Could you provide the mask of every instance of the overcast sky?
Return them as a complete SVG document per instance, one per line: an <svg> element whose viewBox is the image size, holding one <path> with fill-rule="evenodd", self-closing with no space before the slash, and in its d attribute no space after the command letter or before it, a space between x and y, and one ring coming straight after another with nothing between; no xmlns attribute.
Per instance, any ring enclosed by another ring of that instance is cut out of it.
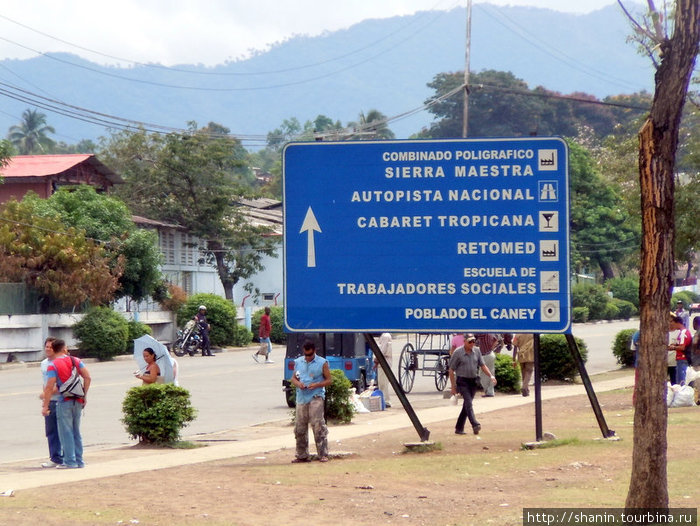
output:
<svg viewBox="0 0 700 526"><path fill-rule="evenodd" d="M197 2L182 0L15 0L5 2L0 17L0 59L34 57L39 52L64 51L74 53L94 62L105 64L125 63L109 56L136 62L151 62L165 65L184 64L214 65L245 57L251 49L264 50L269 45L299 34L315 35L344 28L368 18L383 18L433 9L446 10L466 5L466 0L208 0ZM492 5L525 5L575 13L586 13L614 3L616 0L489 0ZM473 0L476 5L485 0Z"/></svg>

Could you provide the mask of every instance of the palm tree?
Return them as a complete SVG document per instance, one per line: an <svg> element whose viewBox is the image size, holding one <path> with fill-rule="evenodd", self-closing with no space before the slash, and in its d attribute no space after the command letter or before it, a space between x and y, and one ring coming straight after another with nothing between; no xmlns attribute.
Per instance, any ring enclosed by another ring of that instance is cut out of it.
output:
<svg viewBox="0 0 700 526"><path fill-rule="evenodd" d="M46 135L49 133L55 133L54 128L46 124L46 115L35 110L27 109L22 113L22 122L18 125L14 125L9 129L8 138L11 143L16 147L20 154L25 155L37 153L44 153L49 150L54 146L55 142Z"/></svg>
<svg viewBox="0 0 700 526"><path fill-rule="evenodd" d="M372 109L365 116L364 112L359 113L359 123L349 123L347 127L351 127L356 130L351 138L363 140L386 139L392 139L395 137L393 132L389 128L386 121L386 116L379 111Z"/></svg>

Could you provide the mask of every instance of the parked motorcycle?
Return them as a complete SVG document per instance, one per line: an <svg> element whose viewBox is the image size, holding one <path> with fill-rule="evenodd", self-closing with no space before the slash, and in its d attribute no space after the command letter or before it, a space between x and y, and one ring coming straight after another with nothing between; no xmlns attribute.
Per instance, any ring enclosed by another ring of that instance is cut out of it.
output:
<svg viewBox="0 0 700 526"><path fill-rule="evenodd" d="M187 354L193 356L202 350L203 342L199 330L199 328L195 320L190 320L182 329L178 330L176 341L174 342L172 350L176 356L181 357Z"/></svg>

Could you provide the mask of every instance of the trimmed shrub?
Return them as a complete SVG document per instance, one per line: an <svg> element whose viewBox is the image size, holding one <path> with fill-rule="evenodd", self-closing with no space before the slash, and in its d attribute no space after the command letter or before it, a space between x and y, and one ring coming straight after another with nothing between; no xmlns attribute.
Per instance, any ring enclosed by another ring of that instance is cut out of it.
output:
<svg viewBox="0 0 700 526"><path fill-rule="evenodd" d="M170 384L150 384L131 388L127 393L122 405L123 417L122 421L129 436L142 442L158 444L165 444L177 441L183 428L196 418L197 411L191 406L189 390Z"/></svg>
<svg viewBox="0 0 700 526"><path fill-rule="evenodd" d="M620 277L608 280L605 284L612 293L614 298L631 302L637 310L639 306L639 277Z"/></svg>
<svg viewBox="0 0 700 526"><path fill-rule="evenodd" d="M210 337L211 344L214 346L224 346L231 345L235 342L236 314L236 308L231 302L214 294L202 293L191 296L178 311L177 318L178 326L182 326L196 315L201 304L207 306L207 320L211 326Z"/></svg>
<svg viewBox="0 0 700 526"><path fill-rule="evenodd" d="M501 392L511 393L520 391L521 378L519 366L513 367L513 363L512 356L506 354L498 353L494 356L496 357L495 366L495 374L497 381L495 389Z"/></svg>
<svg viewBox="0 0 700 526"><path fill-rule="evenodd" d="M634 316L638 313L638 309L633 303L629 301L616 298L611 299L611 304L615 306L618 310L618 314L617 319L628 319Z"/></svg>
<svg viewBox="0 0 700 526"><path fill-rule="evenodd" d="M553 380L572 380L578 373L578 368L569 350L565 336L561 334L549 334L541 336L540 341L540 374L542 381ZM587 360L587 348L584 341L579 338L575 338L580 353L584 362Z"/></svg>
<svg viewBox="0 0 700 526"><path fill-rule="evenodd" d="M617 360L618 364L629 367L634 365L634 353L630 348L632 337L636 331L636 329L626 329L619 332L616 336L613 345L612 351Z"/></svg>
<svg viewBox="0 0 700 526"><path fill-rule="evenodd" d="M608 320L612 320L620 318L620 311L616 304L611 300L605 305L605 306L601 314L601 319Z"/></svg>
<svg viewBox="0 0 700 526"><path fill-rule="evenodd" d="M588 307L574 307L572 310L573 323L584 323L588 321L589 317L589 311Z"/></svg>
<svg viewBox="0 0 700 526"><path fill-rule="evenodd" d="M249 330L243 325L237 324L235 327L234 340L233 345L237 347L244 347L248 345L252 342L253 338L253 333Z"/></svg>
<svg viewBox="0 0 700 526"><path fill-rule="evenodd" d="M331 369L332 384L326 388L326 400L325 407L326 413L325 415L327 419L337 421L343 423L350 423L354 414L354 408L350 400L350 396L352 384L345 376L342 370Z"/></svg>
<svg viewBox="0 0 700 526"><path fill-rule="evenodd" d="M589 310L589 320L596 320L605 319L605 313L606 306L610 299L605 290L602 286L598 285L577 284L572 289L572 307L587 307Z"/></svg>
<svg viewBox="0 0 700 526"><path fill-rule="evenodd" d="M128 324L128 336L126 354L132 354L134 350L134 340L142 336L147 334L152 336L152 331L151 327L143 323L133 320L127 322Z"/></svg>
<svg viewBox="0 0 700 526"><path fill-rule="evenodd" d="M102 361L111 360L116 356L125 353L129 336L129 326L125 318L120 314L107 307L94 307L89 310L83 319L72 326L74 336L80 340L78 347L81 357L92 357Z"/></svg>
<svg viewBox="0 0 700 526"><path fill-rule="evenodd" d="M286 344L287 339L284 331L283 314L283 307L279 306L274 306L270 308L271 333L270 337L272 343L281 344ZM258 342L260 319L264 312L264 309L260 309L252 314L251 327L254 340Z"/></svg>

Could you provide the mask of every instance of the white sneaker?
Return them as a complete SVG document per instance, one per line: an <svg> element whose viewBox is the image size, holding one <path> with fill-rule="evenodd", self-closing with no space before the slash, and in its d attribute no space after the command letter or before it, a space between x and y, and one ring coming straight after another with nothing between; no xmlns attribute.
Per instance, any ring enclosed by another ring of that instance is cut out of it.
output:
<svg viewBox="0 0 700 526"><path fill-rule="evenodd" d="M257 353L254 353L252 356L253 360L254 359L256 363L260 363L258 357Z"/></svg>
<svg viewBox="0 0 700 526"><path fill-rule="evenodd" d="M52 461L48 461L50 462L45 462L41 464L41 467L44 468L54 468L58 466L59 464Z"/></svg>
<svg viewBox="0 0 700 526"><path fill-rule="evenodd" d="M272 364L275 363L273 360L267 359L264 363L268 364Z"/></svg>

